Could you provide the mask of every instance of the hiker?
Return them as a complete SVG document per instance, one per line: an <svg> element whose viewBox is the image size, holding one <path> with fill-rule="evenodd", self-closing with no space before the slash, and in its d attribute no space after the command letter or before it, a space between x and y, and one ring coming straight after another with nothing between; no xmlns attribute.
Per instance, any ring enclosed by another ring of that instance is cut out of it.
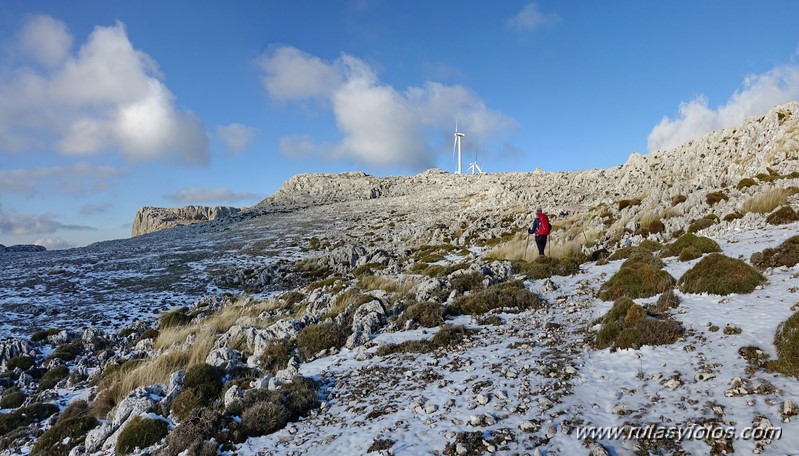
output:
<svg viewBox="0 0 799 456"><path fill-rule="evenodd" d="M541 208L538 208L536 212L536 217L531 227L528 231L528 234L535 234L535 240L538 250L540 256L544 256L545 248L548 236L551 230L551 226L547 215L543 212Z"/></svg>

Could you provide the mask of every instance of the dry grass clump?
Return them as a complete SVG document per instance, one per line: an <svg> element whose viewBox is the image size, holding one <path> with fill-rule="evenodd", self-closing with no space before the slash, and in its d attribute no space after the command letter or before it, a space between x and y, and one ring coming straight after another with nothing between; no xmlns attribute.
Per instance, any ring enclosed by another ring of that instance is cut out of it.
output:
<svg viewBox="0 0 799 456"><path fill-rule="evenodd" d="M731 258L719 253L711 253L701 260L692 268L684 273L677 284L681 291L687 293L704 293L720 295L726 295L734 293L743 294L752 292L759 285L767 281L756 269L741 260Z"/></svg>
<svg viewBox="0 0 799 456"><path fill-rule="evenodd" d="M626 208L640 205L641 204L641 200L636 198L637 199L627 199L618 201L618 210L620 211Z"/></svg>
<svg viewBox="0 0 799 456"><path fill-rule="evenodd" d="M299 273L303 279L311 281L317 281L330 276L333 271L318 258L305 258L294 262L293 266L295 271Z"/></svg>
<svg viewBox="0 0 799 456"><path fill-rule="evenodd" d="M734 212L727 214L723 217L723 221L730 222L737 219L743 218L743 214L737 211L734 211Z"/></svg>
<svg viewBox="0 0 799 456"><path fill-rule="evenodd" d="M356 284L357 287L368 290L382 290L390 293L398 291L400 286L398 281L388 277L379 275L362 275L358 280Z"/></svg>
<svg viewBox="0 0 799 456"><path fill-rule="evenodd" d="M331 321L327 321L321 323L309 325L301 330L296 339L297 353L301 360L306 361L310 361L320 351L343 346L349 334L349 329L341 326Z"/></svg>
<svg viewBox="0 0 799 456"><path fill-rule="evenodd" d="M177 310L172 311L162 316L159 322L159 329L162 330L169 328L186 325L192 321L192 317L187 314L188 308L184 307Z"/></svg>
<svg viewBox="0 0 799 456"><path fill-rule="evenodd" d="M761 269L772 267L777 267L782 266L791 267L799 263L799 236L793 236L785 241L776 248L769 248L765 249L761 252L757 252L753 253L750 260L753 265Z"/></svg>
<svg viewBox="0 0 799 456"><path fill-rule="evenodd" d="M459 273L450 278L450 288L459 292L464 293L468 291L473 292L484 289L484 283L485 275L477 271Z"/></svg>
<svg viewBox="0 0 799 456"><path fill-rule="evenodd" d="M799 312L797 312L779 325L775 334L774 340L774 344L777 350L778 359L774 362L769 364L771 368L781 373L799 378Z"/></svg>
<svg viewBox="0 0 799 456"><path fill-rule="evenodd" d="M799 215L790 205L786 205L781 207L767 216L766 221L768 224L775 225L779 225L791 223L799 220Z"/></svg>
<svg viewBox="0 0 799 456"><path fill-rule="evenodd" d="M674 278L662 269L663 263L649 252L640 250L634 254L623 263L618 272L600 287L598 297L603 300L615 300L624 296L631 298L644 298L656 295L672 287L674 283Z"/></svg>
<svg viewBox="0 0 799 456"><path fill-rule="evenodd" d="M784 188L771 188L745 201L742 208L743 214L751 212L762 214L768 214L776 208L782 205L786 204L788 197L793 193L789 190Z"/></svg>
<svg viewBox="0 0 799 456"><path fill-rule="evenodd" d="M322 319L335 318L343 312L350 310L350 315L360 306L369 302L374 299L372 296L362 293L355 289L349 289L338 295L334 300L328 312L323 315Z"/></svg>
<svg viewBox="0 0 799 456"><path fill-rule="evenodd" d="M681 331L678 323L670 318L664 319L657 319L649 317L644 309L628 297L621 297L615 301L613 306L601 320L602 326L596 337L595 344L596 348L606 348L611 347L615 349L639 348L645 345L661 345L674 343L680 337Z"/></svg>
<svg viewBox="0 0 799 456"><path fill-rule="evenodd" d="M492 286L482 291L469 296L460 297L453 305L453 308L465 314L472 315L480 315L495 309L507 309L519 312L532 309L537 309L540 305L540 301L537 295L525 288L522 281L512 281Z"/></svg>
<svg viewBox="0 0 799 456"><path fill-rule="evenodd" d="M754 179L750 178L744 178L740 180L736 186L737 190L741 190L748 187L758 185L756 181Z"/></svg>
<svg viewBox="0 0 799 456"><path fill-rule="evenodd" d="M128 422L119 434L116 445L116 455L125 455L133 453L138 448L146 448L158 442L166 436L168 432L168 425L166 421L138 416L136 416Z"/></svg>
<svg viewBox="0 0 799 456"><path fill-rule="evenodd" d="M661 220L657 219L642 219L639 223L639 227L636 231L635 234L647 237L653 234L661 233L665 231L665 225Z"/></svg>
<svg viewBox="0 0 799 456"><path fill-rule="evenodd" d="M351 271L351 274L357 278L359 278L363 276L374 275L376 271L385 269L387 266L380 263L371 262L357 267Z"/></svg>
<svg viewBox="0 0 799 456"><path fill-rule="evenodd" d="M399 317L396 324L400 328L404 328L408 321L412 321L418 325L424 327L435 327L444 323L444 308L442 304L435 302L422 302L413 304L406 309Z"/></svg>
<svg viewBox="0 0 799 456"><path fill-rule="evenodd" d="M671 203L672 201L672 206L675 206L686 201L687 200L687 196L681 194L673 197L672 198Z"/></svg>
<svg viewBox="0 0 799 456"><path fill-rule="evenodd" d="M412 340L403 342L399 344L389 344L379 347L376 354L379 356L385 356L398 353L428 353L441 348L446 348L462 342L468 336L474 332L461 325L444 325L434 336L431 340Z"/></svg>
<svg viewBox="0 0 799 456"><path fill-rule="evenodd" d="M83 400L78 400L71 403L58 417L56 423L37 438L31 450L31 456L67 456L73 448L83 442L88 432L99 424L98 420L91 414L87 402Z"/></svg>
<svg viewBox="0 0 799 456"><path fill-rule="evenodd" d="M698 236L692 233L688 233L681 236L672 243L668 244L661 249L660 256L664 258L680 255L684 249L692 247L703 253L720 252L721 250L718 244L710 238Z"/></svg>
<svg viewBox="0 0 799 456"><path fill-rule="evenodd" d="M528 278L533 280L547 278L554 276L566 276L575 274L580 272L578 260L571 258L560 259L547 256L538 256L532 262L520 261L516 261L512 262L512 271L516 274L525 274Z"/></svg>

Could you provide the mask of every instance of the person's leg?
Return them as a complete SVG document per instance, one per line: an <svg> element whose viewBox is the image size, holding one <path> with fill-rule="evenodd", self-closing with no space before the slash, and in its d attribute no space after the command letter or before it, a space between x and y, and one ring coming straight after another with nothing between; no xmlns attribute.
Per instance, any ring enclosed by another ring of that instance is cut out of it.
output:
<svg viewBox="0 0 799 456"><path fill-rule="evenodd" d="M535 238L536 244L538 249L539 255L544 255L546 242L546 236L540 236L536 235Z"/></svg>

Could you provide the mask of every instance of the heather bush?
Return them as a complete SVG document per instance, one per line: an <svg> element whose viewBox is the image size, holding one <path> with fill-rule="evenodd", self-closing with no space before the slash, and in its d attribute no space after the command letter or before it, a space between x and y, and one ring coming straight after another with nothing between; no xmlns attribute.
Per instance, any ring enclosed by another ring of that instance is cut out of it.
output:
<svg viewBox="0 0 799 456"><path fill-rule="evenodd" d="M183 454L194 456L217 456L217 445L208 441L216 436L222 425L222 415L210 408L193 409L186 418L166 438L167 447L164 452L166 456L176 456Z"/></svg>
<svg viewBox="0 0 799 456"><path fill-rule="evenodd" d="M128 422L119 434L116 445L116 455L125 455L133 453L138 448L146 448L162 440L168 434L168 425L166 421L138 416L136 416Z"/></svg>
<svg viewBox="0 0 799 456"><path fill-rule="evenodd" d="M705 293L721 295L750 293L759 285L765 282L765 278L754 268L741 260L730 258L718 253L711 253L698 262L694 267L684 273L678 283L679 289L685 293Z"/></svg>
<svg viewBox="0 0 799 456"><path fill-rule="evenodd" d="M791 267L799 263L799 236L793 236L785 241L776 248L767 248L760 252L753 253L750 260L753 265L761 269L783 266Z"/></svg>
<svg viewBox="0 0 799 456"><path fill-rule="evenodd" d="M469 291L473 292L482 290L484 288L483 283L485 277L482 273L475 271L472 272L460 273L454 276L449 280L451 289L463 293Z"/></svg>

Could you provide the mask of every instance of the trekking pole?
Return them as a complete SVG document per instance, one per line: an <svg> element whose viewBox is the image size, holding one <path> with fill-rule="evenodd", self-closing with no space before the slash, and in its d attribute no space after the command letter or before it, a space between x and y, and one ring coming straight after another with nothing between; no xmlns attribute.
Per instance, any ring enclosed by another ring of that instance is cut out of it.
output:
<svg viewBox="0 0 799 456"><path fill-rule="evenodd" d="M525 245L524 257L524 261L526 261L526 257L529 244L529 240L530 234L528 233L527 239Z"/></svg>

